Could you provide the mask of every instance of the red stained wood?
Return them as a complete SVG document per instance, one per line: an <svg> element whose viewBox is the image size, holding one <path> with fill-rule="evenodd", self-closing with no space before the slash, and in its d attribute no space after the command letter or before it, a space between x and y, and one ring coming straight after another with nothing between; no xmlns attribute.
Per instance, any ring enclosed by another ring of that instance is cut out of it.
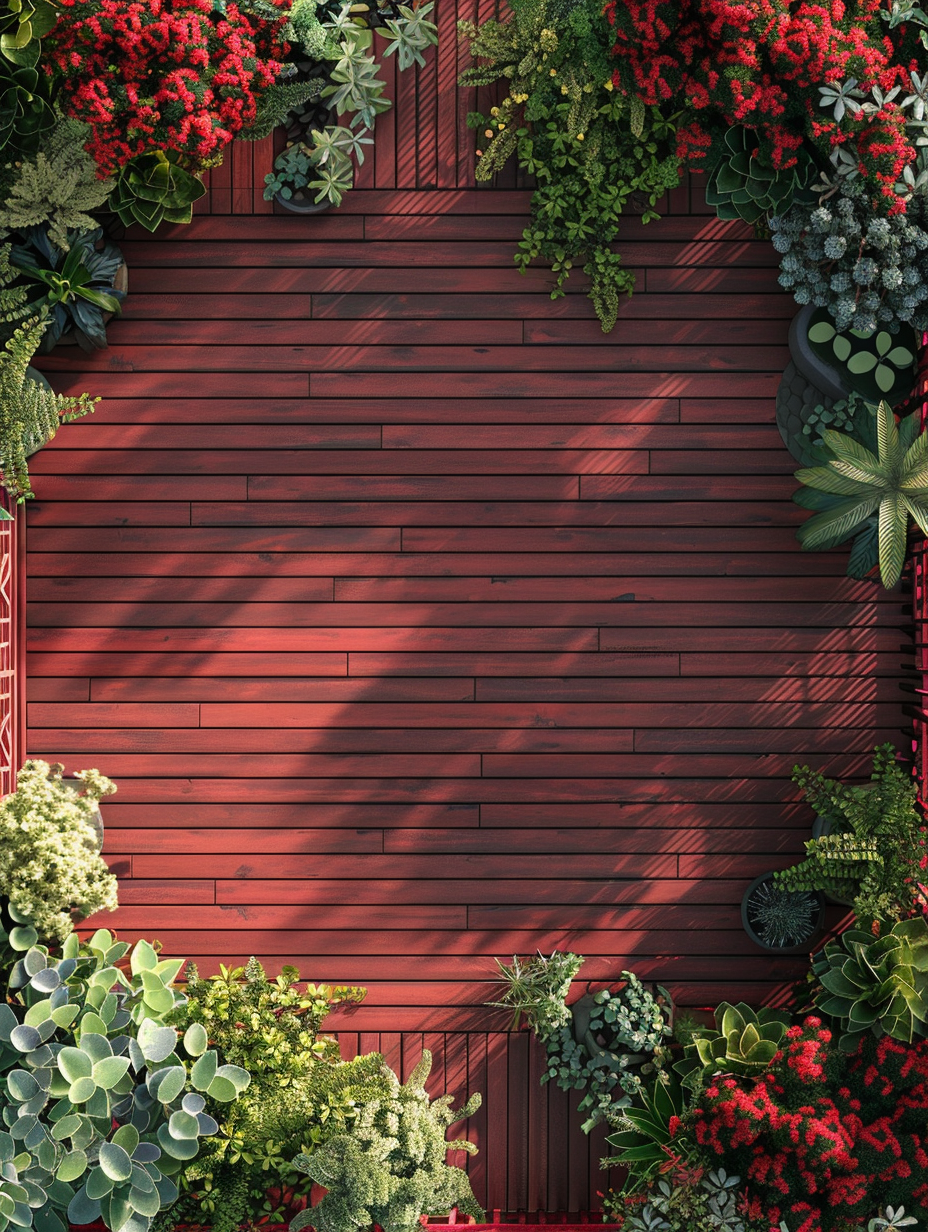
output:
<svg viewBox="0 0 928 1232"><path fill-rule="evenodd" d="M812 819L790 779L797 760L862 782L876 740L899 738L900 598L844 577L846 552L802 555L795 540L794 467L775 430L774 406L794 304L776 284L776 253L741 226L717 221L686 184L670 195L670 216L644 229L630 223L622 254L639 279L612 335L603 336L577 275L563 299L550 301L550 271L517 272L511 252L529 217L527 192L475 186L467 110L488 100L452 88L465 59L454 18L491 14L491 3L462 0L437 12L443 40L428 69L388 74L396 108L378 123L378 145L340 211L308 219L274 212L260 197L273 143L232 149L193 225L127 240L133 293L102 354L59 353L40 361L60 390L104 395L96 415L66 428L32 462L38 498L29 511L31 753L113 774L120 792L105 804L108 857L123 878L121 912L100 922L197 958L206 973L259 952L273 972L294 961L309 979L367 984L366 1005L331 1017L347 1055L376 1048L407 1075L425 1046L435 1055L432 1092L483 1090L487 1103L468 1128L483 1152L466 1166L489 1208L575 1210L595 1206L604 1144L580 1134L575 1098L539 1083L543 1052L483 1005L493 998L494 959L558 947L588 954L583 980L612 981L625 965L668 984L684 1005L770 998L805 965L760 954L740 929L739 902L750 877L799 856Z"/></svg>

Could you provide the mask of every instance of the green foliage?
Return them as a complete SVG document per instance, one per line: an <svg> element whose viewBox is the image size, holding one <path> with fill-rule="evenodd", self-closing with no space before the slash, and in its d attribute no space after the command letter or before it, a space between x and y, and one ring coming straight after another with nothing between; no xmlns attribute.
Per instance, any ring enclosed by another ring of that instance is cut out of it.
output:
<svg viewBox="0 0 928 1232"><path fill-rule="evenodd" d="M917 803L918 785L906 768L901 764L891 743L875 748L871 782L866 786L846 786L804 766L794 768L793 777L818 815L830 826L830 831L805 842L806 859L798 865L774 874L778 883L788 890L823 890L843 898L853 898L855 913L864 926L875 920L899 920L922 908L919 862L924 852L924 821Z"/></svg>
<svg viewBox="0 0 928 1232"><path fill-rule="evenodd" d="M52 28L58 16L56 5L49 0L6 0L0 7L0 55L16 64L33 41L38 40Z"/></svg>
<svg viewBox="0 0 928 1232"><path fill-rule="evenodd" d="M566 11L551 0L532 0L515 6L514 15L502 22L491 18L478 27L468 22L458 23L461 36L469 41L471 55L483 63L465 71L460 80L464 86L482 86L505 80L508 96L486 116L474 112L467 122L482 132L487 144L478 148L477 180L489 180L512 157L537 180L532 202L532 224L525 230L515 261L523 272L536 258L549 262L557 278L551 298L562 296L571 269L579 262L590 279L590 296L606 333L615 325L620 294L632 292L634 280L613 248L624 211L634 193L644 200L642 223L657 217L654 205L678 181L679 165L674 146L674 120L612 89L612 35L598 0L584 0Z"/></svg>
<svg viewBox="0 0 928 1232"><path fill-rule="evenodd" d="M544 1041L555 1031L571 1022L571 1013L566 1003L571 983L582 965L583 958L574 954L557 951L547 958L540 953L524 961L514 955L511 968L498 961L499 977L505 986L501 1001L486 1003L494 1007L514 1010L509 1030L519 1030L523 1013L526 1021L538 1038Z"/></svg>
<svg viewBox="0 0 928 1232"><path fill-rule="evenodd" d="M204 1110L207 1100L234 1101L248 1085L249 1073L233 1065L219 1066L201 1028L188 1031L180 1042L176 1030L163 1023L181 999L172 984L184 960L161 961L150 943L139 941L129 956L128 975L118 965L131 948L101 929L83 946L73 932L65 941L61 959L52 959L46 946L33 946L15 965L10 982L14 1005L0 1005L0 1069L5 1075L0 1103L10 1138L18 1144L16 1183L27 1187L36 1225L43 1232L62 1232L67 1223L85 1224L101 1218L112 1232L146 1232L155 1216L178 1197L171 1177L198 1153L200 1137L216 1132L216 1122ZM9 1151L1 1134L0 1155Z"/></svg>
<svg viewBox="0 0 928 1232"><path fill-rule="evenodd" d="M74 787L62 780L63 767L35 759L26 762L18 774L16 790L0 800L0 896L8 901L16 919L27 920L35 931L31 944L39 938L60 943L72 932L74 918L82 919L99 910L117 909L117 882L99 853L100 843L95 822L100 799L115 792L114 784L94 769L77 772L78 784Z"/></svg>
<svg viewBox="0 0 928 1232"><path fill-rule="evenodd" d="M880 574L884 586L893 587L899 579L905 560L910 517L928 534L928 435L919 435L919 416L911 415L897 426L891 407L884 400L876 411L877 455L849 436L830 430L823 434L823 443L831 456L825 465L798 470L795 477L807 487L794 495L794 501L817 512L796 533L804 550L831 549L856 533L869 517L876 515Z"/></svg>
<svg viewBox="0 0 928 1232"><path fill-rule="evenodd" d="M319 1204L291 1221L291 1232L311 1225L319 1232L353 1232L377 1222L385 1232L416 1232L421 1214L443 1213L456 1205L461 1212L483 1219L465 1172L445 1163L449 1148L473 1153L476 1149L466 1138L449 1143L445 1137L448 1127L470 1116L480 1104L480 1095L473 1095L458 1113L451 1110L452 1096L430 1100L424 1086L431 1064L431 1054L425 1050L421 1061L404 1085L385 1064L381 1071L379 1093L359 1105L356 1117L346 1131L330 1138L312 1154L298 1156L293 1165L329 1190Z"/></svg>
<svg viewBox="0 0 928 1232"><path fill-rule="evenodd" d="M51 241L64 251L68 250L68 230L92 230L96 225L89 213L104 204L113 187L113 180L98 180L96 163L84 148L90 127L78 121L63 118L43 139L41 148L33 158L18 163L5 199L0 205L0 234L45 224Z"/></svg>
<svg viewBox="0 0 928 1232"><path fill-rule="evenodd" d="M127 227L136 221L153 233L162 222L185 224L191 221L193 203L205 194L206 189L199 177L179 166L177 152L156 150L136 156L121 167L108 205Z"/></svg>
<svg viewBox="0 0 928 1232"><path fill-rule="evenodd" d="M878 1037L884 1035L909 1043L928 1034L928 922L919 917L895 923L890 931L877 936L859 929L849 929L813 958L812 971L820 986L815 996L816 1006L838 1024L842 1034L838 1045L847 1052L855 1050L862 1033L871 1032Z"/></svg>
<svg viewBox="0 0 928 1232"><path fill-rule="evenodd" d="M665 1165L673 1148L676 1126L673 1122L681 1120L686 1110L686 1098L680 1082L668 1071L639 1093L640 1106L626 1108L609 1119L617 1131L607 1136L606 1142L616 1149L615 1155L602 1161L602 1167L625 1167L629 1172L626 1188L637 1187L653 1178L661 1167Z"/></svg>
<svg viewBox="0 0 928 1232"><path fill-rule="evenodd" d="M192 963L187 967L187 999L171 1020L182 1028L202 1027L221 1060L242 1066L253 1075L247 1095L226 1110L216 1110L220 1131L184 1172L181 1186L187 1195L184 1208L195 1222L208 1221L217 1232L231 1232L243 1219L260 1217L270 1182L280 1177L287 1181L296 1180L290 1162L297 1153L311 1151L327 1136L343 1130L354 1113L356 1091L379 1070L379 1063L344 1067L334 1064L339 1058L335 1040L318 1037L321 1024L334 1005L360 1003L365 989L308 985L301 990L298 970L287 965L277 979L269 979L259 961L252 957L244 967L231 969L221 966L219 975L203 980Z"/></svg>
<svg viewBox="0 0 928 1232"><path fill-rule="evenodd" d="M845 386L852 386L860 395L875 403L883 397L894 406L911 393L916 373L916 359L919 343L911 326L901 324L895 337L885 330L847 330L840 333L823 308L812 315L808 336L813 349L824 360L840 370Z"/></svg>
<svg viewBox="0 0 928 1232"><path fill-rule="evenodd" d="M728 1175L722 1167L713 1172L699 1169L692 1175L657 1178L647 1191L647 1199L643 1206L632 1210L617 1208L610 1199L608 1214L621 1216L623 1232L756 1232L768 1232L769 1221L753 1219L741 1210L739 1199L742 1183L738 1175Z"/></svg>
<svg viewBox="0 0 928 1232"><path fill-rule="evenodd" d="M285 124L289 115L304 104L318 97L325 85L324 80L318 78L314 80L294 81L279 81L267 89L261 96L258 102L255 121L249 128L241 130L236 139L259 140L270 135L276 128Z"/></svg>
<svg viewBox="0 0 928 1232"><path fill-rule="evenodd" d="M0 148L15 159L35 154L49 131L56 124L56 115L52 101L52 81L39 67L39 42L34 39L16 54L16 62L11 62L9 48L0 57Z"/></svg>
<svg viewBox="0 0 928 1232"><path fill-rule="evenodd" d="M41 342L49 320L47 308L21 321L0 351L0 476L5 487L20 503L33 495L28 472L28 456L54 436L61 423L70 421L93 411L95 402L85 393L77 397L54 394L47 386L27 376L27 369ZM10 271L7 247L0 249L0 294Z"/></svg>
<svg viewBox="0 0 928 1232"><path fill-rule="evenodd" d="M683 1087L696 1092L717 1072L757 1077L766 1070L776 1053L791 1022L791 1015L768 1008L756 1011L740 1001L736 1006L723 1001L714 1012L715 1027L694 1027L684 1047L684 1057L673 1065L681 1076Z"/></svg>
<svg viewBox="0 0 928 1232"><path fill-rule="evenodd" d="M387 20L378 31L388 42L384 57L397 53L399 71L403 71L416 64L423 68L426 63L424 55L428 48L437 44L437 26L428 18L434 8L434 0L424 3L420 0L415 0L409 5L398 4L398 16Z"/></svg>
<svg viewBox="0 0 928 1232"><path fill-rule="evenodd" d="M706 190L706 202L714 206L720 219L741 219L752 225L763 223L769 213L785 213L797 196L802 196L814 177L815 163L803 146L799 149L796 166L783 172L765 164L759 156L760 142L754 130L736 124L725 132L722 151L716 164L709 175Z"/></svg>
<svg viewBox="0 0 928 1232"><path fill-rule="evenodd" d="M818 895L805 890L788 890L781 887L772 873L767 873L751 884L745 894L743 902L743 919L759 943L772 949L789 949L806 945L820 929L823 906Z"/></svg>
<svg viewBox="0 0 928 1232"><path fill-rule="evenodd" d="M120 313L125 292L114 287L117 273L123 263L121 251L113 242L105 241L100 226L89 232L70 232L67 237L67 250L63 251L52 242L46 227L36 227L20 235L10 249L11 262L24 282L31 285L31 299L34 310L49 309L49 320L39 349L42 354L51 351L63 334L70 333L84 351L90 351L107 347L104 314Z"/></svg>

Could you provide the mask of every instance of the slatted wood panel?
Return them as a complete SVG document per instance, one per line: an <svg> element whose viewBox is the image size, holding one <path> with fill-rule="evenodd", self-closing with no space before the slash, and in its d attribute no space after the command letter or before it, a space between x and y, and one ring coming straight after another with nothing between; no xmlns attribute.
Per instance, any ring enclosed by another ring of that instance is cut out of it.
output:
<svg viewBox="0 0 928 1232"><path fill-rule="evenodd" d="M628 222L623 249L640 287L608 338L593 318L580 279L553 304L545 270L518 275L511 256L529 210L526 192L468 187L469 157L452 83L458 52L446 37L434 70L435 97L416 94L415 161L399 109L391 145L338 213L304 218L268 214L259 194L268 147L235 153L194 225L127 241L131 294L105 355L58 354L43 364L60 390L101 392L98 413L67 428L33 463L38 498L29 512L30 751L78 767L96 764L120 783L106 810L108 856L123 877L117 926L124 937L155 936L209 970L257 951L272 968L294 961L309 979L366 983L368 1003L337 1022L360 1046L415 1060L421 1035L440 1042L449 1090L484 1089L475 1176L490 1208L575 1210L596 1204L598 1148L581 1138L572 1104L536 1085L540 1060L487 1009L494 959L558 946L587 954L586 979L613 980L625 965L666 982L684 1004L769 997L803 965L762 956L741 933L738 906L748 879L799 854L810 820L788 778L797 759L842 776L863 773L874 741L899 738L900 598L845 578L843 553L803 556L795 541L792 468L772 420L792 301L777 291L773 251L736 224L718 222L685 186L671 194L661 223Z"/></svg>

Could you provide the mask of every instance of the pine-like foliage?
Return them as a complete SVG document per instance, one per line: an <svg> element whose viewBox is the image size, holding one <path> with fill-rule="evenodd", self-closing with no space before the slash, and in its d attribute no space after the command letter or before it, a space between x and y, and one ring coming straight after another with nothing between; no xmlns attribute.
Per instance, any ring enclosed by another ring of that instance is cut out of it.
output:
<svg viewBox="0 0 928 1232"><path fill-rule="evenodd" d="M384 1064L380 1092L358 1106L357 1116L347 1131L330 1138L312 1154L297 1157L294 1166L328 1189L320 1203L291 1221L291 1232L311 1225L319 1232L353 1232L376 1223L386 1232L417 1232L421 1215L446 1212L453 1207L480 1220L484 1214L475 1201L466 1173L445 1163L450 1148L475 1153L476 1147L466 1140L446 1141L447 1128L471 1115L480 1104L480 1095L473 1095L458 1113L451 1110L452 1095L430 1101L424 1085L431 1066L431 1054L424 1050L422 1059L405 1085Z"/></svg>
<svg viewBox="0 0 928 1232"><path fill-rule="evenodd" d="M59 425L93 411L95 401L85 393L77 397L58 395L27 375L27 369L39 346L48 321L48 310L44 308L37 314L29 315L24 293L10 285L15 275L9 260L9 244L0 248L0 319L8 326L19 320L0 352L0 479L9 493L20 502L33 495L29 479L27 460L29 455L53 437Z"/></svg>
<svg viewBox="0 0 928 1232"><path fill-rule="evenodd" d="M269 88L262 96L258 103L255 121L249 128L241 130L237 137L244 140L259 140L271 134L275 129L285 123L289 114L304 103L319 96L326 83L324 79L318 78L310 81L296 82L279 82Z"/></svg>
<svg viewBox="0 0 928 1232"><path fill-rule="evenodd" d="M48 222L49 238L63 251L68 251L67 230L92 230L97 224L88 214L102 205L113 188L113 180L98 180L96 162L84 148L90 128L79 121L62 120L52 131L34 159L18 164L5 200L0 205L0 230L2 234Z"/></svg>

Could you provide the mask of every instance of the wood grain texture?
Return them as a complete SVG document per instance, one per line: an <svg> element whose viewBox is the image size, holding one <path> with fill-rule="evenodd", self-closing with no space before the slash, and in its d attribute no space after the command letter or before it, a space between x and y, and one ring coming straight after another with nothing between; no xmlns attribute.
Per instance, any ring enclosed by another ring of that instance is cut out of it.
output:
<svg viewBox="0 0 928 1232"><path fill-rule="evenodd" d="M366 984L367 1003L334 1019L346 1056L377 1047L406 1073L429 1046L433 1092L483 1090L486 1105L468 1127L482 1152L466 1166L488 1209L578 1211L595 1207L603 1142L582 1136L573 1098L538 1082L544 1060L535 1044L487 1011L495 959L557 947L588 954L583 980L613 981L625 965L669 985L684 1005L767 998L802 972L803 961L761 955L740 931L739 900L754 873L787 864L801 852L811 819L789 777L797 760L850 779L866 777L873 743L900 738L901 597L845 577L845 553L802 554L795 539L794 466L780 442L773 411L794 305L776 284L776 254L739 225L718 222L683 184L659 223L628 222L622 250L639 288L604 337L577 275L564 298L552 302L549 270L519 274L511 259L530 207L514 176L478 190L465 114L478 100L453 86L464 61L453 19L491 10L482 0L437 6L443 42L426 68L388 76L395 110L378 121L377 144L339 212L305 218L283 214L260 196L274 143L232 149L190 225L126 239L133 291L103 353L60 351L40 362L60 390L104 395L96 414L65 429L32 462L37 499L28 510L31 753L78 768L96 764L120 786L106 806L107 857L122 876L121 912L100 921L195 958L207 972L257 952L272 970L293 961L309 979Z"/></svg>

